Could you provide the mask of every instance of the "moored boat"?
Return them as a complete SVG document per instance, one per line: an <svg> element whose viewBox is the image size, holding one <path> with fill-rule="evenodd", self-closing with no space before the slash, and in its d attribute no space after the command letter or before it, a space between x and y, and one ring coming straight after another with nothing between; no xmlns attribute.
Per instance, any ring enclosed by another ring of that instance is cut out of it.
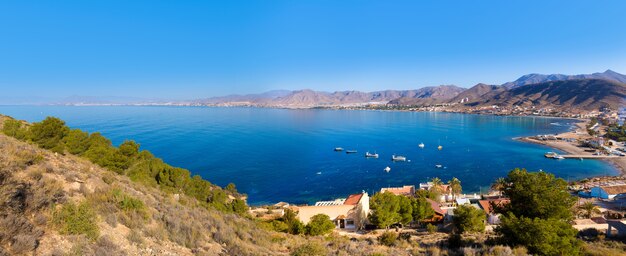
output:
<svg viewBox="0 0 626 256"><path fill-rule="evenodd" d="M357 153L357 150L346 150L346 154L348 154Z"/></svg>
<svg viewBox="0 0 626 256"><path fill-rule="evenodd" d="M340 147L336 147L335 149L334 147L334 151L343 151L344 149Z"/></svg>
<svg viewBox="0 0 626 256"><path fill-rule="evenodd" d="M374 154L367 152L365 153L365 157L370 158L377 158L380 156L376 153L372 153Z"/></svg>
<svg viewBox="0 0 626 256"><path fill-rule="evenodd" d="M554 152L547 152L543 155L547 158L554 158L554 156L558 155Z"/></svg>
<svg viewBox="0 0 626 256"><path fill-rule="evenodd" d="M424 148L425 146L425 144L424 143L420 143L418 146L421 148Z"/></svg>
<svg viewBox="0 0 626 256"><path fill-rule="evenodd" d="M393 155L392 156L392 161L406 161L406 157L405 156Z"/></svg>
<svg viewBox="0 0 626 256"><path fill-rule="evenodd" d="M436 164L435 167L438 168L442 168L444 167L440 164Z"/></svg>
<svg viewBox="0 0 626 256"><path fill-rule="evenodd" d="M384 171L389 172L390 172L391 169L388 165L385 169L384 167Z"/></svg>

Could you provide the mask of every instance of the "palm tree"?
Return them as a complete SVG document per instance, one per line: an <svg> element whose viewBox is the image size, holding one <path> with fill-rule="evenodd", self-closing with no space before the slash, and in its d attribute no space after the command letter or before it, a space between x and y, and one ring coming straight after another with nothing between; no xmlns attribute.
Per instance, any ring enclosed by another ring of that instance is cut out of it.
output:
<svg viewBox="0 0 626 256"><path fill-rule="evenodd" d="M598 207L591 202L586 202L579 206L578 205L578 209L585 214L583 215L587 217L587 218L591 218L593 214L597 214L601 213Z"/></svg>
<svg viewBox="0 0 626 256"><path fill-rule="evenodd" d="M461 193L462 190L461 181L455 177L453 177L452 180L448 181L448 184L453 195L456 200L456 195Z"/></svg>
<svg viewBox="0 0 626 256"><path fill-rule="evenodd" d="M434 194L434 198L440 198L439 197L439 195L443 192L442 189L443 182L438 177L434 177L436 178L431 179L432 187L430 188L430 192ZM440 199L436 199L438 200Z"/></svg>
<svg viewBox="0 0 626 256"><path fill-rule="evenodd" d="M506 179L501 177L497 179L496 179L494 183L491 185L491 189L497 191L502 195L503 192L507 185Z"/></svg>

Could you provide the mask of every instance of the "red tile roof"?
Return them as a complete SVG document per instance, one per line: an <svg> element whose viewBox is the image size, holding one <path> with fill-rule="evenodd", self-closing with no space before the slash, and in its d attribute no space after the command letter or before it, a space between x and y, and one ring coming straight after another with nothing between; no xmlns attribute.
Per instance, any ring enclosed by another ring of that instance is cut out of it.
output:
<svg viewBox="0 0 626 256"><path fill-rule="evenodd" d="M381 188L381 192L383 193L388 191L396 195L413 196L415 193L415 186L411 185L406 185L402 187L397 187Z"/></svg>
<svg viewBox="0 0 626 256"><path fill-rule="evenodd" d="M347 199L345 200L344 205L357 205L361 199L363 195L364 194L351 194L353 195L349 195Z"/></svg>
<svg viewBox="0 0 626 256"><path fill-rule="evenodd" d="M433 200L427 198L426 200L430 203L433 210L437 213L441 215L445 215L446 212L440 208L439 203Z"/></svg>
<svg viewBox="0 0 626 256"><path fill-rule="evenodd" d="M493 202L497 205L501 206L509 203L511 201L510 200L506 198L502 198L500 199L495 199L483 200L479 200L479 203L481 207L485 212L487 214L489 214L493 212L490 201L491 202Z"/></svg>

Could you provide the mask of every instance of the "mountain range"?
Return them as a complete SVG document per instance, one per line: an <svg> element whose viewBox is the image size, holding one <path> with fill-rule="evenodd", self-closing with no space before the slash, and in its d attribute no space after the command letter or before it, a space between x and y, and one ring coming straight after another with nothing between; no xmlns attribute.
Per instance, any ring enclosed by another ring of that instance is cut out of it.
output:
<svg viewBox="0 0 626 256"><path fill-rule="evenodd" d="M530 74L522 76L516 80L499 85L492 85L480 83L470 88L464 88L453 85L445 85L425 87L413 90L389 90L369 92L353 91L345 91L327 92L308 90L284 91L272 91L260 94L238 95L211 98L193 101L197 105L234 106L240 105L266 107L304 108L342 106L353 106L371 104L383 104L421 106L428 106L440 104L453 104L463 107L469 107L485 105L550 107L563 109L572 108L589 111L604 107L616 109L623 105L626 97L626 75L610 70L600 73L574 75L552 74Z"/></svg>

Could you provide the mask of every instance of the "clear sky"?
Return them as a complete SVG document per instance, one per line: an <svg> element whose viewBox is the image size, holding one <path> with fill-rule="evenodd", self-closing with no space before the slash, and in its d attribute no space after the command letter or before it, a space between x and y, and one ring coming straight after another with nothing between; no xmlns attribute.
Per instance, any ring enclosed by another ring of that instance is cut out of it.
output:
<svg viewBox="0 0 626 256"><path fill-rule="evenodd" d="M275 89L355 90L408 89L451 83L467 88L479 82L500 84L528 73L559 73L572 74L602 72L607 69L626 74L626 1L429 1L336 1L111 1L46 1L8 0L0 2L0 89L4 97L63 97L72 95L109 96L180 99L200 98L235 93L252 93Z"/></svg>

